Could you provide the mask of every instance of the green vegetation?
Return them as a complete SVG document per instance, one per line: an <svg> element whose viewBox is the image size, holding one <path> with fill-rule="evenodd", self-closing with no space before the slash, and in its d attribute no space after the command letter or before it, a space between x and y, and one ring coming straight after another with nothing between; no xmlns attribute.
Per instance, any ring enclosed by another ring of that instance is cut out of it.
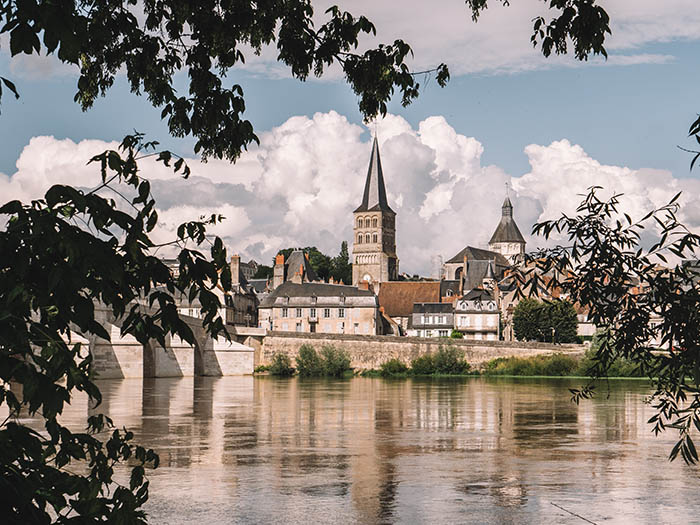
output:
<svg viewBox="0 0 700 525"><path fill-rule="evenodd" d="M261 373L268 372L270 367L268 366L270 365L260 365L254 368L254 373Z"/></svg>
<svg viewBox="0 0 700 525"><path fill-rule="evenodd" d="M351 371L350 363L351 361L349 356L345 350L339 349L331 345L324 345L321 350L320 357L322 375L328 377L342 377L346 371Z"/></svg>
<svg viewBox="0 0 700 525"><path fill-rule="evenodd" d="M335 257L331 257L323 253L314 246L302 248L287 248L279 250L277 255L284 255L285 261L294 250L302 250L309 258L309 263L311 267L321 279L328 280L332 277L337 282L342 282L346 284L351 284L352 280L352 266L349 260L348 243L342 240L339 254ZM268 278L272 276L273 268L265 266L265 272L260 275Z"/></svg>
<svg viewBox="0 0 700 525"><path fill-rule="evenodd" d="M312 345L305 344L300 347L296 360L298 374L302 377L342 377L347 372L351 370L350 365L350 357L346 352L331 345L324 345L319 354Z"/></svg>
<svg viewBox="0 0 700 525"><path fill-rule="evenodd" d="M464 335L462 332L456 330L452 330L452 331L449 337L452 339L463 339Z"/></svg>
<svg viewBox="0 0 700 525"><path fill-rule="evenodd" d="M524 298L517 305L513 314L513 328L516 339L523 341L535 341L561 343L573 343L578 341L577 334L578 321L576 311L570 302L558 299L551 301L543 302L530 298Z"/></svg>
<svg viewBox="0 0 700 525"><path fill-rule="evenodd" d="M274 354L271 360L271 363L268 368L270 375L281 377L290 377L294 375L295 370L291 364L291 360L287 354L278 352Z"/></svg>
<svg viewBox="0 0 700 525"><path fill-rule="evenodd" d="M379 372L382 377L397 377L404 376L408 375L409 367L404 363L398 359L394 358L381 364Z"/></svg>
<svg viewBox="0 0 700 525"><path fill-rule="evenodd" d="M579 361L573 357L562 354L554 354L552 355L540 355L523 358L518 357L502 358L498 358L490 361L484 366L483 375L539 376L569 376L576 375L579 368Z"/></svg>

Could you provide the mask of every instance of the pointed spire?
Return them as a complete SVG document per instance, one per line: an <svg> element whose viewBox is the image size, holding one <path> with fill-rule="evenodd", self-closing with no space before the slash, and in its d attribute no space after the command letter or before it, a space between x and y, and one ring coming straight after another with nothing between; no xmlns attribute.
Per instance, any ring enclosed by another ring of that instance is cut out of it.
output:
<svg viewBox="0 0 700 525"><path fill-rule="evenodd" d="M509 183L507 182L505 183L506 189L506 195L502 207L502 217L513 217L513 207L509 197Z"/></svg>
<svg viewBox="0 0 700 525"><path fill-rule="evenodd" d="M364 191L362 204L354 212L371 211L380 210L393 212L387 202L384 180L379 151L379 147L377 139L375 134L373 143L367 177Z"/></svg>

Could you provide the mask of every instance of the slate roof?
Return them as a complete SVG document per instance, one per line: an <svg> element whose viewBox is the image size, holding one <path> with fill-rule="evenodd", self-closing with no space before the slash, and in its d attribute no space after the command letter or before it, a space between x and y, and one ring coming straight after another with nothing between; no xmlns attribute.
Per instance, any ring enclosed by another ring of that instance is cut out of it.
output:
<svg viewBox="0 0 700 525"><path fill-rule="evenodd" d="M509 242L526 243L518 227L513 218L513 207L509 198L510 197L506 197L502 206L502 216L500 221L489 242L489 244L500 242Z"/></svg>
<svg viewBox="0 0 700 525"><path fill-rule="evenodd" d="M375 136L373 144L362 203L354 212L381 211L386 211L394 213L388 204L387 200L383 174L379 152L378 142Z"/></svg>
<svg viewBox="0 0 700 525"><path fill-rule="evenodd" d="M264 298L260 305L261 308L271 307L277 303L279 299L288 297L290 306L299 305L306 302L310 305L316 304L319 308L325 305L337 305L342 303L338 300L342 297L347 298L347 307L359 305L353 299L369 299L361 302L371 306L376 304L376 298L370 290L364 290L351 286L314 282L308 282L299 284L288 281L282 284ZM315 296L316 303L311 302Z"/></svg>
<svg viewBox="0 0 700 525"><path fill-rule="evenodd" d="M261 279L251 279L248 281L251 288L258 294L265 292L268 283L268 279L263 278Z"/></svg>
<svg viewBox="0 0 700 525"><path fill-rule="evenodd" d="M488 250L477 248L471 246L467 246L446 262L447 263L462 263L465 255L467 256L468 261L495 261L497 266L509 267L510 265L506 258L499 253Z"/></svg>
<svg viewBox="0 0 700 525"><path fill-rule="evenodd" d="M449 314L453 313L453 307L452 303L414 303L413 308L413 313L432 313Z"/></svg>
<svg viewBox="0 0 700 525"><path fill-rule="evenodd" d="M391 317L410 317L413 311L413 307L414 303L439 303L441 298L441 281L391 281L381 283L379 294L379 305L384 308L385 314Z"/></svg>
<svg viewBox="0 0 700 525"><path fill-rule="evenodd" d="M456 296L459 292L460 287L459 284L459 280L441 280L440 283L440 296L444 298L444 297L448 297L448 292L451 292L451 296Z"/></svg>
<svg viewBox="0 0 700 525"><path fill-rule="evenodd" d="M285 266L287 267L286 278L288 280L292 278L303 266L304 273L309 281L318 281L319 279L302 250L294 250L289 256L285 262Z"/></svg>

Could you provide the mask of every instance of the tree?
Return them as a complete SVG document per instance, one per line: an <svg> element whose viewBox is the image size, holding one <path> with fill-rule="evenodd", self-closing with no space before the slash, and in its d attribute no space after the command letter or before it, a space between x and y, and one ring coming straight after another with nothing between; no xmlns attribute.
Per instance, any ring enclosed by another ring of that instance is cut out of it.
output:
<svg viewBox="0 0 700 525"><path fill-rule="evenodd" d="M540 340L541 335L540 328L540 321L541 303L535 299L529 298L523 298L516 306L513 313L513 328L516 339L524 341Z"/></svg>
<svg viewBox="0 0 700 525"><path fill-rule="evenodd" d="M259 264L255 273L253 276L254 279L268 279L272 278L273 274L273 267L265 265Z"/></svg>
<svg viewBox="0 0 700 525"><path fill-rule="evenodd" d="M345 284L352 284L352 266L349 259L348 246L347 241L342 241L339 254L332 261L332 266L331 275L337 282L341 282Z"/></svg>
<svg viewBox="0 0 700 525"><path fill-rule="evenodd" d="M700 236L689 231L677 218L679 193L667 205L651 211L637 221L618 210L620 194L603 200L599 195L601 188L592 187L577 210L578 214L536 224L532 231L547 238L555 234L568 240L566 244L539 251L528 257L540 272L551 272L555 277L547 285L569 294L571 301L588 307L590 320L599 328L599 345L592 357L591 380L581 388L572 391L575 402L594 395L596 380L607 377L612 364L624 359L649 378L655 390L650 400L656 411L649 421L657 434L667 428L678 430L679 440L670 452L671 460L680 455L688 463L697 462L698 456L692 437L694 429L700 429L700 277L696 254L700 246ZM658 234L658 241L648 249L641 242L641 232L646 229L648 236L655 227ZM517 276L520 286L527 286L537 272L534 267Z"/></svg>
<svg viewBox="0 0 700 525"><path fill-rule="evenodd" d="M363 34L375 34L375 27L366 17L357 17L334 6L325 12L325 22L316 27L313 20L314 11L310 0L271 0L267 2L212 0L184 3L174 0L90 0L58 0L50 2L18 2L14 0L0 0L0 33L9 33L10 54L54 53L62 62L76 65L81 69L75 99L85 111L108 91L120 70L125 72L132 92L146 95L154 106L162 109L161 118L166 119L171 134L176 137L193 136L196 140L195 153L234 160L249 143L258 141L251 123L242 117L246 107L243 88L230 80L231 69L245 61L244 46L259 54L264 46L275 45L280 62L288 66L293 77L304 80L310 75L321 76L329 65L340 64L348 83L359 98L359 108L367 119L384 112L395 89L401 93L402 104L407 105L418 96L420 85L404 61L412 54L409 45L399 40L357 54L358 38ZM181 71L188 73L188 94L179 94L174 87L174 76ZM449 78L447 67L442 64L433 70L438 83L444 86ZM18 96L17 89L9 79L0 77L0 84Z"/></svg>
<svg viewBox="0 0 700 525"><path fill-rule="evenodd" d="M111 419L102 415L89 416L86 432L76 433L61 424L58 418L76 390L86 393L93 405L98 406L102 397L95 383L92 357L87 348L74 341L74 333L110 340L110 335L95 317L95 303L105 306L120 323L122 334L134 335L142 344L156 340L162 347L170 333L194 345L194 333L179 316L174 293L185 293L202 304L203 327L212 337L227 336L222 319L218 315L219 301L211 289L216 285L230 291L232 277L221 239L206 237L206 226L220 221L220 216L181 225L172 244L180 247L176 275L151 252L158 247L148 237L158 221L149 183L139 175L138 160L156 147L138 135L125 138L119 151L107 151L91 160L101 172L102 183L87 193L62 184L51 187L42 199L26 204L13 200L0 207L4 229L0 231L0 330L0 403L7 406L10 414L0 425L0 514L7 523L60 523L77 522L144 523L142 506L149 496L144 467L159 465L155 452L133 444L131 431L114 429ZM129 484L123 487L113 476L116 463L128 461L132 464ZM45 432L36 432L18 419L20 414L41 415ZM206 241L211 244L211 260L185 244L198 246ZM111 188L127 203L127 208L102 194ZM187 176L189 171L180 158L173 168ZM157 158L168 166L172 156L162 151ZM78 470L68 468L72 461L84 462ZM21 398L15 395L17 385L21 388Z"/></svg>

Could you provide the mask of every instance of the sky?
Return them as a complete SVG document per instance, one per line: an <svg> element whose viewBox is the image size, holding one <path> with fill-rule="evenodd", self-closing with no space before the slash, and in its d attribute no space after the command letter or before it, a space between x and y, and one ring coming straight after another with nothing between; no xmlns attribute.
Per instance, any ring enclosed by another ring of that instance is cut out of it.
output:
<svg viewBox="0 0 700 525"><path fill-rule="evenodd" d="M364 47L401 37L412 45L416 71L446 62L453 76L445 89L428 80L417 100L406 108L392 101L388 115L376 125L390 206L397 212L397 247L401 271L431 275L433 256L451 257L467 244L484 247L497 224L508 181L517 221L532 250L545 242L529 234L533 223L573 212L582 192L594 184L625 195L622 206L634 217L664 203L683 190L681 217L692 229L700 228L698 172L689 172L690 156L677 146L692 147L686 132L699 110L696 92L700 79L697 48L700 37L700 4L695 0L601 0L610 15L613 34L606 43L610 58L579 63L569 57L544 58L529 44L531 18L547 10L538 0L519 0L506 9L495 2L475 25L461 0L445 0L437 10L428 2L374 2L358 0L341 3L341 8L370 17L377 28L377 37L360 42ZM143 165L143 173L152 179L160 217L157 239L170 240L178 223L216 212L228 219L213 232L223 237L230 251L268 264L279 248L313 245L334 256L343 240L352 240L352 210L360 203L371 147L372 125L363 124L355 98L335 68L324 78L299 83L276 61L274 49L267 49L230 74L231 81L243 85L247 108L245 117L251 120L262 143L246 152L236 164L219 161L200 162L193 153L193 139L171 139L156 107L129 92L121 75L106 97L85 113L74 102L76 71L49 56L9 57L7 39L0 38L0 74L13 78L22 96L18 101L4 96L0 110L0 200L38 198L52 184L66 182L93 188L100 174L85 162L135 129L187 158L194 174L186 182L151 162ZM314 2L319 21L327 4Z"/></svg>

